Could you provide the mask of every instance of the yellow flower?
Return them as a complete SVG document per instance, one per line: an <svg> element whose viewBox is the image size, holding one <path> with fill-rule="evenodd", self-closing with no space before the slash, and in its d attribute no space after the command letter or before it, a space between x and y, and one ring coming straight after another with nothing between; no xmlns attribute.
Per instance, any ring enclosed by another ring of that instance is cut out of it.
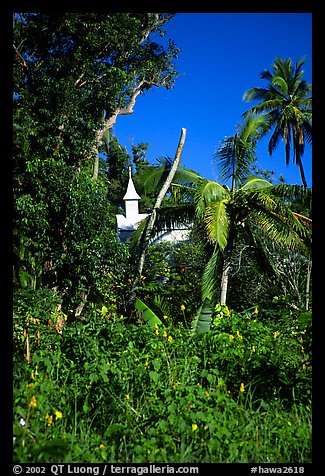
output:
<svg viewBox="0 0 325 476"><path fill-rule="evenodd" d="M129 398L129 394L126 394L124 398L124 400L129 400L130 396Z"/></svg>
<svg viewBox="0 0 325 476"><path fill-rule="evenodd" d="M241 383L240 386L240 392L243 393L245 392L245 387L243 383Z"/></svg>
<svg viewBox="0 0 325 476"><path fill-rule="evenodd" d="M229 317L230 313L229 309L227 305L224 305L223 309L222 313L223 312L226 317Z"/></svg>
<svg viewBox="0 0 325 476"><path fill-rule="evenodd" d="M163 333L163 337L167 337L167 334L165 330Z"/></svg>
<svg viewBox="0 0 325 476"><path fill-rule="evenodd" d="M230 340L233 340L234 338L234 336L230 334L229 336Z"/></svg>
<svg viewBox="0 0 325 476"><path fill-rule="evenodd" d="M105 448L105 445L104 444L100 444L99 447L101 449Z"/></svg>
<svg viewBox="0 0 325 476"><path fill-rule="evenodd" d="M46 414L45 417L47 421L48 426L50 426L53 422L53 416L51 415Z"/></svg>
<svg viewBox="0 0 325 476"><path fill-rule="evenodd" d="M62 418L62 412L60 411L55 411L56 420Z"/></svg>
<svg viewBox="0 0 325 476"><path fill-rule="evenodd" d="M170 343L173 339L171 335L168 336L168 341L170 341Z"/></svg>
<svg viewBox="0 0 325 476"><path fill-rule="evenodd" d="M196 431L198 429L198 425L196 424L192 424L192 431Z"/></svg>
<svg viewBox="0 0 325 476"><path fill-rule="evenodd" d="M209 396L209 392L207 390L205 393L206 398L207 397Z"/></svg>
<svg viewBox="0 0 325 476"><path fill-rule="evenodd" d="M36 397L34 396L32 396L29 403L29 407L34 408L37 406Z"/></svg>
<svg viewBox="0 0 325 476"><path fill-rule="evenodd" d="M258 312L259 312L257 306L254 311L254 312L257 316Z"/></svg>
<svg viewBox="0 0 325 476"><path fill-rule="evenodd" d="M34 383L32 382L26 385L26 386L30 388L33 388L34 387Z"/></svg>
<svg viewBox="0 0 325 476"><path fill-rule="evenodd" d="M180 308L181 308L181 311L184 311L185 310L185 306L183 303Z"/></svg>
<svg viewBox="0 0 325 476"><path fill-rule="evenodd" d="M36 324L40 324L40 320L31 316L31 317L28 318L28 323L31 322L29 323Z"/></svg>
<svg viewBox="0 0 325 476"><path fill-rule="evenodd" d="M155 331L156 335L159 335L159 330L157 328Z"/></svg>
<svg viewBox="0 0 325 476"><path fill-rule="evenodd" d="M253 344L251 351L252 349L252 352L255 352L255 346Z"/></svg>
<svg viewBox="0 0 325 476"><path fill-rule="evenodd" d="M149 364L147 360L144 365L146 368L147 368Z"/></svg>
<svg viewBox="0 0 325 476"><path fill-rule="evenodd" d="M274 339L276 339L278 335L278 332L274 332L273 335Z"/></svg>
<svg viewBox="0 0 325 476"><path fill-rule="evenodd" d="M239 340L241 341L242 340L242 336L240 335L239 331L236 331L236 334Z"/></svg>
<svg viewBox="0 0 325 476"><path fill-rule="evenodd" d="M158 324L156 322L154 325L155 330L156 329L158 329Z"/></svg>
<svg viewBox="0 0 325 476"><path fill-rule="evenodd" d="M168 316L167 315L163 315L163 319L166 320L168 320Z"/></svg>

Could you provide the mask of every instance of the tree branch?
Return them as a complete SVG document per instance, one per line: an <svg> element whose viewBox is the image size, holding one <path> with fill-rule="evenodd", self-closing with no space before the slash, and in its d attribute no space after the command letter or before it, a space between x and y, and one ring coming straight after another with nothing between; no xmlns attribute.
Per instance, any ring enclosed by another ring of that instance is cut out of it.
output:
<svg viewBox="0 0 325 476"><path fill-rule="evenodd" d="M159 13L147 13L146 16L146 21L141 32L142 34L141 38L140 43L141 44L145 41L151 32L164 24L171 19L174 15L175 14L170 13L165 16L160 16Z"/></svg>
<svg viewBox="0 0 325 476"><path fill-rule="evenodd" d="M19 51L15 44L13 44L13 47L17 55L20 59L21 60L23 65L26 70L27 68L27 64L25 60Z"/></svg>

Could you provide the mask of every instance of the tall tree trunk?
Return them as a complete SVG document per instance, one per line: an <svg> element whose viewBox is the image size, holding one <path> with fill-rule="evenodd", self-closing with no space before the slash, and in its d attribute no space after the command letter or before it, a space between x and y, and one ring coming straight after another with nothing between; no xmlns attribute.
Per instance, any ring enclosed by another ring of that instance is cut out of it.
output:
<svg viewBox="0 0 325 476"><path fill-rule="evenodd" d="M305 293L305 310L308 311L309 309L309 301L310 285L311 273L312 265L312 261L310 260L308 261L307 270L306 286Z"/></svg>
<svg viewBox="0 0 325 476"><path fill-rule="evenodd" d="M141 277L144 265L146 252L150 239L153 228L155 223L156 217L156 210L160 208L162 201L168 190L170 186L175 174L180 161L181 153L185 142L186 134L186 129L182 128L178 146L173 164L164 184L161 189L159 193L155 203L154 208L150 216L142 237L141 242L140 254L135 278L129 295L128 302L128 306L132 313L134 305L135 297L136 290Z"/></svg>
<svg viewBox="0 0 325 476"><path fill-rule="evenodd" d="M97 131L94 145L93 145L91 150L91 154L93 157L94 162L93 163L93 168L92 179L97 180L99 172L99 157L98 152L103 136L107 129L104 126L104 128Z"/></svg>
<svg viewBox="0 0 325 476"><path fill-rule="evenodd" d="M307 183L305 175L303 166L301 157L300 156L298 160L297 160L299 168L302 181L303 185L304 188L307 189Z"/></svg>
<svg viewBox="0 0 325 476"><path fill-rule="evenodd" d="M234 234L230 231L227 244L224 250L223 265L221 280L220 304L226 304L228 288L228 284L231 267L231 263L232 253L234 241Z"/></svg>
<svg viewBox="0 0 325 476"><path fill-rule="evenodd" d="M226 248L224 257L222 274L221 279L221 287L220 304L226 304L228 286L228 282L230 271L230 263L231 265L230 258L231 250Z"/></svg>

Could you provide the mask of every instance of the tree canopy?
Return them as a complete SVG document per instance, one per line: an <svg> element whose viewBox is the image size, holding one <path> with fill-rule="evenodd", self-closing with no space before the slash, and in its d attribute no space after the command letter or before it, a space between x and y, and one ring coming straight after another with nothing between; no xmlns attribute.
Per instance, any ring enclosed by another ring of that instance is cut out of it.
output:
<svg viewBox="0 0 325 476"><path fill-rule="evenodd" d="M180 51L171 40L166 48L159 43L159 35L163 35L162 27L173 15L166 13L153 14L111 13L106 14L94 13L63 13L57 14L21 13L14 16L14 93L16 146L20 147L23 140L34 153L64 158L69 164L77 166L98 151L104 132L113 126L118 115L131 114L137 97L155 87L171 88L177 76L174 62Z"/></svg>
<svg viewBox="0 0 325 476"><path fill-rule="evenodd" d="M14 218L15 284L37 288L43 285L55 287L77 299L78 292L84 296L97 286L105 263L114 268L117 263L113 257L123 256L115 232L115 210L123 184L123 175L131 159L120 147L114 137L108 134L119 115L132 114L136 99L154 87L172 88L178 75L174 64L180 51L172 41L164 47L159 40L164 34L163 26L173 17L172 13L16 13L13 22L14 75L13 104L14 142L14 187L15 213ZM99 151L106 159L102 159L103 171L99 174ZM98 180L99 184L91 183L91 177Z"/></svg>

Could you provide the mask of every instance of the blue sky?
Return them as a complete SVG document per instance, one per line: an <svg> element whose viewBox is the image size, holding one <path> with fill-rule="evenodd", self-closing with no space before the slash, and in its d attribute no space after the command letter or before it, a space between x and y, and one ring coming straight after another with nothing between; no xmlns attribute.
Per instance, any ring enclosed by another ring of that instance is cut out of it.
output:
<svg viewBox="0 0 325 476"><path fill-rule="evenodd" d="M294 62L302 57L306 58L304 78L307 82L312 83L312 13L178 13L166 26L167 33L166 38L171 38L182 51L177 62L177 70L184 75L177 80L174 89L168 91L163 88L155 88L137 99L133 116L119 116L113 130L120 143L131 153L132 144L150 143L146 158L152 163L156 163L156 158L165 155L174 157L182 127L187 128L187 136L182 155L182 163L187 167L193 169L206 178L218 181L218 173L213 155L224 137L233 135L242 114L254 103L244 103L242 99L244 92L251 87L256 86L265 87L267 83L259 78L264 68L271 70L276 55L285 58L291 57ZM284 149L281 143L270 158L267 151L268 137L259 144L257 151L258 161L256 165L262 169L275 170L275 181L281 173L288 183L301 183L298 166L292 164L285 166ZM307 143L303 161L308 186L312 185L312 171L311 146Z"/></svg>

